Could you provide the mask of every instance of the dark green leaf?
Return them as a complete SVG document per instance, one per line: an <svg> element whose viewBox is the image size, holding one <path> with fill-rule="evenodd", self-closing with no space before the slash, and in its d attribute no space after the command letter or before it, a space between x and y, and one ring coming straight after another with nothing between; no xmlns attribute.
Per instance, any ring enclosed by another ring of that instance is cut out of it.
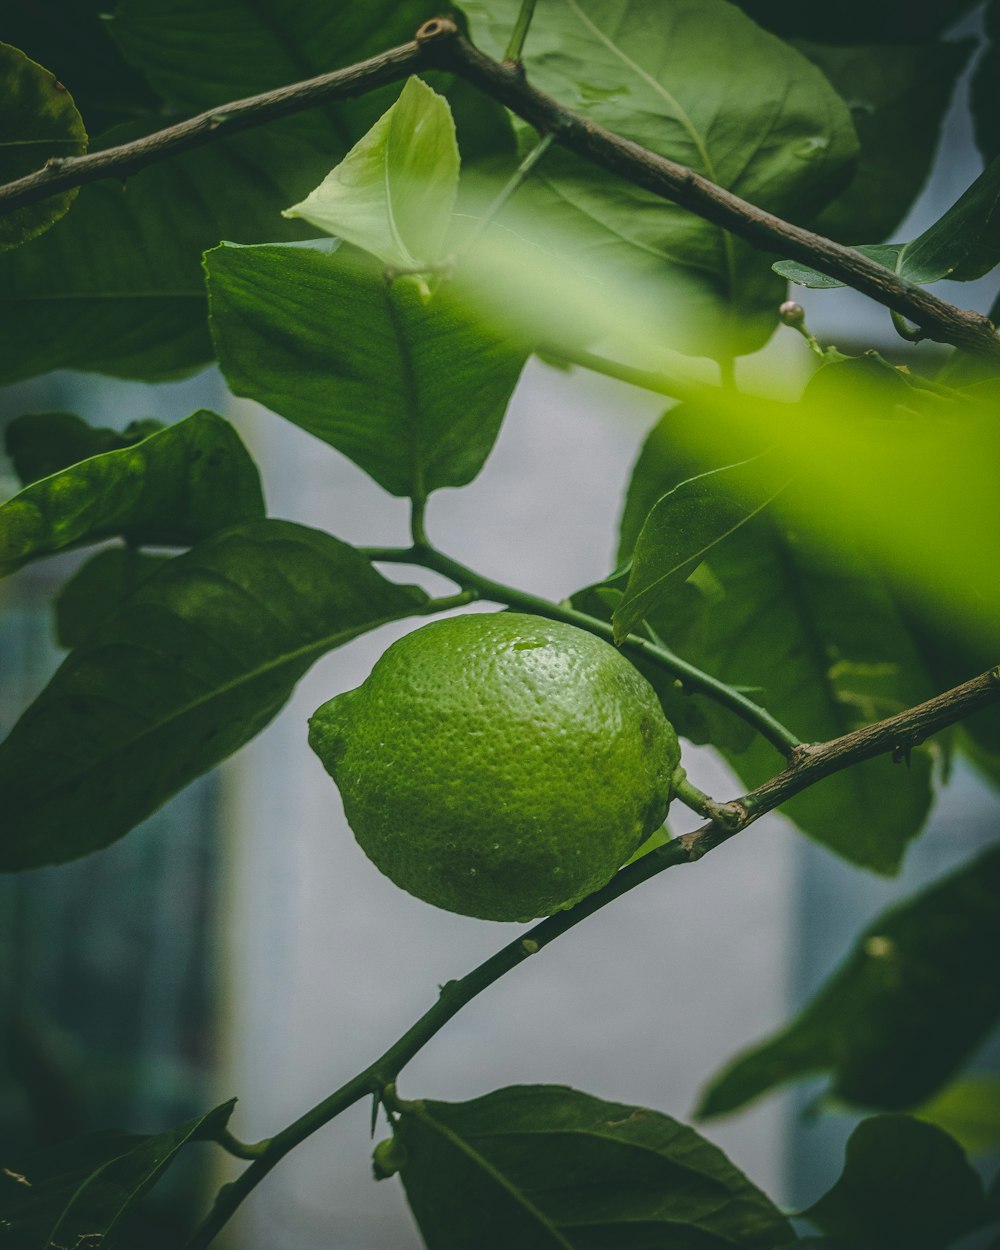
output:
<svg viewBox="0 0 1000 1250"><path fill-rule="evenodd" d="M708 1087L698 1113L703 1116L725 1115L783 1083L826 1070L832 1074L831 1091L840 1098L858 1105L894 1110L912 1108L939 1090L956 1072L1000 1018L1000 983L996 977L995 952L1000 946L1000 850L993 849L919 895L880 915L865 931L846 962L785 1030L740 1056Z"/></svg>
<svg viewBox="0 0 1000 1250"><path fill-rule="evenodd" d="M24 50L28 56L51 69L70 90L91 135L97 135L110 126L156 111L158 102L142 77L125 62L108 34L108 6L101 0L32 0L28 3L7 4L4 9L4 33L9 42Z"/></svg>
<svg viewBox="0 0 1000 1250"><path fill-rule="evenodd" d="M478 473L491 447L527 354L465 313L444 288L428 298L419 280L407 276L388 285L373 259L344 246L332 254L309 248L222 246L206 256L212 324L222 369L233 392L254 398L340 450L393 494L422 496L439 487L464 485Z"/></svg>
<svg viewBox="0 0 1000 1250"><path fill-rule="evenodd" d="M139 584L163 565L171 557L146 553L127 546L117 546L99 553L86 562L60 590L55 601L56 634L59 644L66 649L80 645L108 616L112 615Z"/></svg>
<svg viewBox="0 0 1000 1250"><path fill-rule="evenodd" d="M157 545L187 545L230 524L264 515L258 471L232 427L218 415L203 409L183 421L159 431L135 445L89 457L31 485L0 507L0 574L10 573L25 563L69 547L122 535L138 543Z"/></svg>
<svg viewBox="0 0 1000 1250"><path fill-rule="evenodd" d="M766 455L690 478L671 489L651 509L637 538L625 594L612 616L616 642L621 642L654 608L671 587L686 578L714 546L758 514L782 488L770 480Z"/></svg>
<svg viewBox="0 0 1000 1250"><path fill-rule="evenodd" d="M903 40L919 42L940 34L957 21L960 16L977 4L979 0L952 0L915 4L910 0L842 0L835 6L804 3L800 0L739 0L740 7L761 24L783 36L808 38L834 44L868 43L874 41L895 44Z"/></svg>
<svg viewBox="0 0 1000 1250"><path fill-rule="evenodd" d="M796 45L828 77L849 106L861 145L861 160L848 188L810 223L819 233L844 241L860 238L882 240L899 225L930 172L941 128L957 80L970 55L974 41L841 46L839 39L836 45L803 42Z"/></svg>
<svg viewBox="0 0 1000 1250"><path fill-rule="evenodd" d="M986 1210L981 1181L957 1143L940 1129L902 1115L884 1115L863 1121L848 1140L844 1170L834 1187L802 1214L824 1231L847 1240L853 1250L945 1250L958 1238L986 1222Z"/></svg>
<svg viewBox="0 0 1000 1250"><path fill-rule="evenodd" d="M162 423L147 419L132 423L124 432L112 429L92 427L80 417L65 413L41 413L24 415L11 421L5 428L5 448L23 485L27 485L92 456L130 446L162 428Z"/></svg>
<svg viewBox="0 0 1000 1250"><path fill-rule="evenodd" d="M5 1250L47 1250L62 1247L84 1250L92 1246L108 1250L118 1244L123 1232L122 1221L189 1142L213 1138L226 1125L235 1103L234 1099L201 1116L164 1133L146 1136L108 1131L77 1138L39 1152L23 1160L0 1158L0 1239Z"/></svg>
<svg viewBox="0 0 1000 1250"><path fill-rule="evenodd" d="M87 135L72 97L51 71L33 61L17 48L0 42L0 96L3 100L3 109L0 113L0 183L11 181L40 169L51 159L62 159L82 154L87 148ZM0 218L0 251L15 247L46 231L68 211L76 195L74 188L35 204L21 208Z"/></svg>
<svg viewBox="0 0 1000 1250"><path fill-rule="evenodd" d="M988 163L1000 155L1000 1L990 0L986 7L985 28L990 41L976 67L971 89L971 105L974 119L976 140L980 151Z"/></svg>
<svg viewBox="0 0 1000 1250"><path fill-rule="evenodd" d="M529 80L587 118L701 173L758 205L797 220L815 211L843 185L856 152L856 140L847 109L822 74L795 50L756 27L733 6L718 0L634 0L625 20L620 0L576 0L537 8L524 54ZM782 290L769 273L766 258L720 228L554 149L545 156L515 200L526 208L516 227L530 226L541 243L583 265L595 254L623 279L643 283L669 275L685 279L684 315L673 323L671 345L713 354L751 351L763 343L775 325ZM502 56L520 1L466 3L474 40L494 56Z"/></svg>
<svg viewBox="0 0 1000 1250"><path fill-rule="evenodd" d="M465 1103L419 1102L404 1105L395 1133L402 1157L401 1174L410 1204L429 1250L593 1250L726 1250L781 1247L791 1239L791 1229L776 1207L718 1150L691 1129L665 1115L642 1108L606 1102L563 1086L514 1086Z"/></svg>
<svg viewBox="0 0 1000 1250"><path fill-rule="evenodd" d="M940 219L909 244L861 245L857 250L898 273L907 280L920 284L930 284L946 278L958 281L971 281L988 274L1000 261L1000 157L997 157ZM781 261L774 265L775 271L801 285L816 288L838 287L844 284L797 262Z"/></svg>
<svg viewBox="0 0 1000 1250"><path fill-rule="evenodd" d="M680 656L729 684L755 690L754 697L806 741L824 741L909 707L933 693L897 606L875 572L849 544L823 545L781 518L760 517L740 528L712 550L704 575L712 597L698 620L691 625L682 606L678 630L670 595L653 613L650 624ZM909 840L919 831L930 804L930 756L918 749L904 768L883 757L830 776L783 806L782 812L818 841L851 861L885 874L896 871ZM669 412L649 437L634 472L622 524L622 558L653 502L680 481L714 466L696 461L691 451L706 415L683 405ZM773 775L777 761L773 748L756 735L745 752L722 751L744 782L753 787ZM760 450L750 441L729 447L727 454L749 456Z"/></svg>
<svg viewBox="0 0 1000 1250"><path fill-rule="evenodd" d="M284 521L258 519L213 535L142 582L116 613L70 655L0 748L0 781L5 815L0 867L8 871L76 858L118 839L174 793L239 748L269 722L288 699L296 682L318 657L377 625L421 611L427 597L418 589L387 582L359 552L328 535Z"/></svg>

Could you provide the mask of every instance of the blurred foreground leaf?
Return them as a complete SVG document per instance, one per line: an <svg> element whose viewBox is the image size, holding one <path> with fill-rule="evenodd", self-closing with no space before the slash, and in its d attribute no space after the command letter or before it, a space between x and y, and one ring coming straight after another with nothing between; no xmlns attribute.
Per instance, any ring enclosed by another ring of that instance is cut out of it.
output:
<svg viewBox="0 0 1000 1250"><path fill-rule="evenodd" d="M418 612L427 599L421 590L385 581L359 552L328 535L284 521L259 519L225 530L165 564L145 581L70 655L0 747L0 787L5 797L5 821L0 847L0 870L15 870L72 859L115 841L180 789L238 749L269 722L289 698L296 683L318 657L382 623Z"/></svg>
<svg viewBox="0 0 1000 1250"><path fill-rule="evenodd" d="M1000 848L994 848L924 892L882 914L865 930L850 957L785 1030L736 1058L706 1089L697 1112L701 1117L723 1116L787 1082L824 1071L831 1074L830 1092L851 1104L893 1110L917 1107L947 1083L1000 1019L1000 980L996 975L995 953L1000 947Z"/></svg>
<svg viewBox="0 0 1000 1250"><path fill-rule="evenodd" d="M974 1074L954 1081L926 1102L913 1109L912 1114L917 1118L936 1125L958 1141L969 1155L989 1154L1000 1148L1000 1076L987 1074Z"/></svg>
<svg viewBox="0 0 1000 1250"><path fill-rule="evenodd" d="M801 1214L826 1232L844 1240L853 1250L946 1250L960 1237L984 1224L989 1218L981 1181L956 1141L936 1127L902 1115L884 1115L863 1121L848 1140L843 1173L831 1190Z"/></svg>
<svg viewBox="0 0 1000 1250"><path fill-rule="evenodd" d="M658 1111L606 1102L563 1086L514 1086L465 1103L419 1102L403 1104L393 1144L407 1196L428 1250L558 1250L637 1250L668 1245L679 1250L771 1250L792 1240L791 1228L776 1207L716 1148L692 1130Z"/></svg>
<svg viewBox="0 0 1000 1250"><path fill-rule="evenodd" d="M167 1132L146 1136L108 1131L70 1140L38 1152L23 1160L0 1158L0 1244L7 1250L56 1250L57 1246L85 1250L92 1246L111 1250L128 1230L122 1225L129 1213L189 1142L212 1139L227 1123L236 1099Z"/></svg>

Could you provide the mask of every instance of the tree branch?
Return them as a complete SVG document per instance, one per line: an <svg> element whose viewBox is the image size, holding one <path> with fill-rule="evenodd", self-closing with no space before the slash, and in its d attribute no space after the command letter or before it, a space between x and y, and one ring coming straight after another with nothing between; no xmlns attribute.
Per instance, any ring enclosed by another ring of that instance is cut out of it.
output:
<svg viewBox="0 0 1000 1250"><path fill-rule="evenodd" d="M405 1065L468 1003L512 969L618 897L670 867L696 861L793 794L850 765L883 753L905 751L931 734L1000 699L1000 669L994 669L905 712L826 743L799 747L785 771L739 799L716 806L716 819L696 832L676 838L619 871L608 884L571 908L543 920L464 977L443 985L437 1002L377 1060L274 1137L255 1145L239 1145L244 1154L256 1156L246 1171L219 1191L214 1207L186 1245L185 1250L205 1250L250 1192L289 1151L353 1104L391 1084Z"/></svg>
<svg viewBox="0 0 1000 1250"><path fill-rule="evenodd" d="M333 101L356 97L403 78L427 65L419 44L410 42L357 64L281 88L232 102L131 142L72 158L53 158L39 170L0 186L0 216L44 199L57 192L103 178L124 178L145 166L213 142L233 134Z"/></svg>
<svg viewBox="0 0 1000 1250"><path fill-rule="evenodd" d="M468 42L451 20L439 18L421 26L416 39L433 63L462 77L544 133L554 133L556 142L593 164L677 204L747 240L754 247L809 264L914 321L926 338L952 344L987 359L1000 360L1000 338L988 316L957 308L848 247L786 221L751 204L685 166L654 153L583 118L532 86L518 67L493 61Z"/></svg>
<svg viewBox="0 0 1000 1250"><path fill-rule="evenodd" d="M416 40L344 69L225 105L135 141L75 158L53 158L42 169L0 187L0 216L83 183L109 177L123 178L149 164L244 130L335 100L356 97L432 65L456 73L585 160L673 202L747 240L754 247L799 260L843 282L917 324L923 337L950 344L987 359L1000 360L1000 337L986 315L957 308L855 251L760 209L691 170L615 134L570 111L526 81L521 65L493 61L468 42L449 18L435 18L418 29Z"/></svg>

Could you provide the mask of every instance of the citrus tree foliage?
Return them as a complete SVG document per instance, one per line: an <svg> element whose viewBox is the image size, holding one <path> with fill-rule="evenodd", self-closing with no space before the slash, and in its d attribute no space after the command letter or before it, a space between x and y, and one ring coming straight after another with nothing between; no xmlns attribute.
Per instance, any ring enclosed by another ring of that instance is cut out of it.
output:
<svg viewBox="0 0 1000 1250"><path fill-rule="evenodd" d="M958 308L924 302L926 325L901 316L924 286L985 278L1000 264L996 0L936 6L877 0L824 7L774 0L469 0L445 19L418 0L379 5L323 0L120 0L113 12L62 0L6 13L0 55L0 184L71 174L65 186L0 208L0 382L68 368L157 382L217 363L228 386L348 457L387 492L411 501L412 547L366 550L268 513L256 464L226 417L203 410L160 423L117 413L113 429L64 412L14 413L5 450L22 488L0 503L0 577L65 551L89 548L52 604L64 662L0 744L0 870L16 872L100 851L262 730L318 658L385 622L423 617L480 599L560 623L517 635L597 634L601 671L628 673L609 706L635 705L632 688L689 743L713 746L748 790L729 802L696 791L672 751L614 863L584 865L565 905L462 979L374 1063L270 1141L246 1146L227 1130L231 1103L155 1133L107 1132L0 1157L0 1245L16 1250L127 1245L130 1216L190 1141L211 1141L247 1161L187 1243L203 1250L281 1156L343 1109L372 1094L392 1132L374 1151L376 1176L398 1176L430 1250L792 1250L943 1250L1000 1223L998 1193L966 1157L1000 1144L998 1082L967 1064L999 1022L1000 868L995 847L872 921L800 1014L708 1078L695 1119L729 1115L785 1083L826 1074L831 1097L860 1116L838 1181L791 1219L691 1124L560 1086L510 1086L460 1104L399 1096L394 1081L407 1062L472 996L637 882L699 857L773 806L829 853L876 874L898 872L956 752L1000 784L1000 718L994 694L1000 635L1000 339ZM665 397L624 484L617 567L561 604L494 582L433 546L433 493L471 483L489 456L525 363L533 354L551 366L590 368ZM812 338L787 286L857 286L885 302L903 340L938 339L897 365L873 350L847 355ZM357 811L385 809L378 775L401 675L379 691L351 755L337 698L313 720L313 744ZM984 168L927 230L897 234L934 164L941 126L961 81ZM797 329L811 376L799 395L739 392L734 361ZM416 801L449 884L441 898L469 903L468 867L444 831L470 781L413 796L403 778L394 822ZM235 102L367 61L349 87L233 128ZM545 756L567 794L587 761L570 722L566 744ZM591 826L635 805L638 769L620 779L627 802L603 801L616 763L587 812ZM439 598L388 573L396 562L446 575L457 590ZM694 810L706 825L680 838L659 827L667 795ZM202 112L207 135L165 152L157 132ZM123 148L98 179L76 177L74 157ZM524 877L537 861L514 843L497 856ZM552 908L503 899L478 914L508 916ZM518 754L528 760L545 713L521 723ZM873 285L824 235L877 263ZM492 841L508 835L501 808L481 820ZM491 670L489 725L507 679ZM445 690L436 719L460 707Z"/></svg>

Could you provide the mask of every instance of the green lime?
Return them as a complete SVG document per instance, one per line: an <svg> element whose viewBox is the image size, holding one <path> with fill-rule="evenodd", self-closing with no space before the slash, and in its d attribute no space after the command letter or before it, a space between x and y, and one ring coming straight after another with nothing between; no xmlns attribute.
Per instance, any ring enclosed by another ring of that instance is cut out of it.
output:
<svg viewBox="0 0 1000 1250"><path fill-rule="evenodd" d="M404 890L445 909L490 920L526 920L568 907L604 884L665 818L679 755L677 738L649 684L613 646L574 626L524 614L467 614L426 625L389 646L362 685L325 703L310 720L310 743L340 789L347 819L361 847L378 868Z"/></svg>

